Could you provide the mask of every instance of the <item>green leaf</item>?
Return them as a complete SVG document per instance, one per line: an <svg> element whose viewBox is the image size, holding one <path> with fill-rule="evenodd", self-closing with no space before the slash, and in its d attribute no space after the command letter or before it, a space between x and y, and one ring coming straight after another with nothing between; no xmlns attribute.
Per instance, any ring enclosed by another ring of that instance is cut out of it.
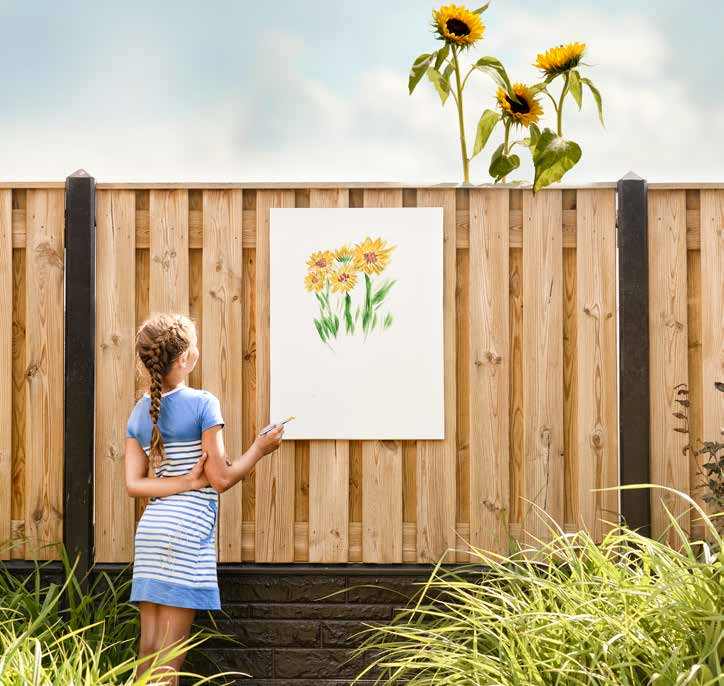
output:
<svg viewBox="0 0 724 686"><path fill-rule="evenodd" d="M345 296L345 304L344 313L346 329L346 334L354 334L354 324L352 319L351 310L351 297L348 292Z"/></svg>
<svg viewBox="0 0 724 686"><path fill-rule="evenodd" d="M391 326L393 322L393 318L391 314L392 313L387 313L384 320L383 324L383 328L386 330L387 329Z"/></svg>
<svg viewBox="0 0 724 686"><path fill-rule="evenodd" d="M429 66L432 59L432 54L422 54L416 59L411 68L409 76L408 85L409 94L413 94L412 93Z"/></svg>
<svg viewBox="0 0 724 686"><path fill-rule="evenodd" d="M479 15L481 14L485 11L487 10L491 3L490 0L485 4L472 12Z"/></svg>
<svg viewBox="0 0 724 686"><path fill-rule="evenodd" d="M569 89L578 106L579 112L582 105L582 88L580 74L575 70L571 70L569 78Z"/></svg>
<svg viewBox="0 0 724 686"><path fill-rule="evenodd" d="M444 105L450 93L450 86L448 80L437 70L432 67L428 67L426 73L429 79L433 84L440 98L442 106Z"/></svg>
<svg viewBox="0 0 724 686"><path fill-rule="evenodd" d="M476 137L471 159L481 152L485 146L491 134L497 123L501 119L501 115L493 110L486 109L482 114L478 123Z"/></svg>
<svg viewBox="0 0 724 686"><path fill-rule="evenodd" d="M322 324L315 317L314 322L315 326L322 341L326 343L326 336Z"/></svg>
<svg viewBox="0 0 724 686"><path fill-rule="evenodd" d="M496 83L506 91L510 99L516 102L519 102L517 97L514 93L507 73L503 65L497 58L490 56L486 56L478 60L472 67L484 72L491 76Z"/></svg>
<svg viewBox="0 0 724 686"><path fill-rule="evenodd" d="M599 117L601 124L605 127L602 110L602 100L600 92L598 90L588 78L581 77L581 82L586 84L589 88L593 96L597 106Z"/></svg>
<svg viewBox="0 0 724 686"><path fill-rule="evenodd" d="M560 180L566 172L572 168L580 160L582 152L580 146L575 142L566 140L547 127L542 133L533 153L533 160L535 171L533 191L536 192L542 188Z"/></svg>
<svg viewBox="0 0 724 686"><path fill-rule="evenodd" d="M535 95L546 90L547 88L547 84L545 81L532 85L529 89L532 95Z"/></svg>
<svg viewBox="0 0 724 686"><path fill-rule="evenodd" d="M372 306L381 304L384 299L385 298L396 281L394 280L386 280L375 292L372 297L371 302Z"/></svg>
<svg viewBox="0 0 724 686"><path fill-rule="evenodd" d="M531 123L529 127L530 136L524 139L520 142L531 150L531 154L534 152L536 145L540 137L540 130L535 123Z"/></svg>
<svg viewBox="0 0 724 686"><path fill-rule="evenodd" d="M450 49L449 44L445 43L444 47L440 49L435 53L436 57L434 65L434 68L439 71L442 65L448 57Z"/></svg>
<svg viewBox="0 0 724 686"><path fill-rule="evenodd" d="M501 143L492 156L489 171L490 175L497 181L498 181L520 166L520 158L516 155L505 155L503 152L505 144Z"/></svg>

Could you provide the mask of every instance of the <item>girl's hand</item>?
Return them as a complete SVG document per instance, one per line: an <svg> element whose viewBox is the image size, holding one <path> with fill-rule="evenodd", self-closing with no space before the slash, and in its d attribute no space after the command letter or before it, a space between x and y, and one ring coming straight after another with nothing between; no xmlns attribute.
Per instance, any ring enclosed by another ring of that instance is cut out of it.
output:
<svg viewBox="0 0 724 686"><path fill-rule="evenodd" d="M284 426L280 424L278 425L269 425L262 430L268 429L271 426L277 426L265 435L258 435L255 440L254 446L262 456L270 453L277 449L280 446L284 432Z"/></svg>
<svg viewBox="0 0 724 686"><path fill-rule="evenodd" d="M209 482L204 472L204 464L207 457L207 453L203 451L202 455L190 471L185 474L189 482L189 490L199 489L209 485Z"/></svg>

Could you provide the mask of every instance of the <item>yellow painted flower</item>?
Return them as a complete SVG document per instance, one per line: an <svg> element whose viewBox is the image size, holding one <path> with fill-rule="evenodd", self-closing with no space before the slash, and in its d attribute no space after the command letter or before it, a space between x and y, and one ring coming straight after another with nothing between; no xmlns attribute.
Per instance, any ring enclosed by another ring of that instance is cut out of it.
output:
<svg viewBox="0 0 724 686"><path fill-rule="evenodd" d="M307 261L308 267L312 270L317 270L323 273L330 271L332 269L334 261L334 254L330 251L326 250L313 253Z"/></svg>
<svg viewBox="0 0 724 686"><path fill-rule="evenodd" d="M543 113L543 111L539 103L533 96L529 88L523 84L519 83L514 83L512 89L520 102L513 101L502 88L498 88L497 97L500 106L503 112L503 115L511 119L514 123L528 127L530 123L537 122Z"/></svg>
<svg viewBox="0 0 724 686"><path fill-rule="evenodd" d="M347 244L338 249L334 253L334 258L339 262L345 263L353 260L354 254L352 250Z"/></svg>
<svg viewBox="0 0 724 686"><path fill-rule="evenodd" d="M464 48L469 47L483 37L484 26L479 15L462 6L450 5L443 6L438 10L433 10L433 27L440 38L446 42Z"/></svg>
<svg viewBox="0 0 724 686"><path fill-rule="evenodd" d="M563 73L576 67L581 61L586 45L577 42L566 44L551 48L543 54L538 54L536 62L532 65L542 70L546 74L552 76Z"/></svg>
<svg viewBox="0 0 724 686"><path fill-rule="evenodd" d="M330 275L330 279L331 291L336 292L347 293L355 287L357 280L357 274L353 264L350 261L339 265Z"/></svg>
<svg viewBox="0 0 724 686"><path fill-rule="evenodd" d="M363 242L355 246L355 258L354 265L357 270L365 272L367 274L379 274L384 270L388 263L390 258L390 253L394 250L396 246L386 247L387 243L380 238L373 240L367 237Z"/></svg>
<svg viewBox="0 0 724 686"><path fill-rule="evenodd" d="M307 292L317 292L321 291L325 284L326 280L326 272L316 269L311 269L306 275L304 281Z"/></svg>

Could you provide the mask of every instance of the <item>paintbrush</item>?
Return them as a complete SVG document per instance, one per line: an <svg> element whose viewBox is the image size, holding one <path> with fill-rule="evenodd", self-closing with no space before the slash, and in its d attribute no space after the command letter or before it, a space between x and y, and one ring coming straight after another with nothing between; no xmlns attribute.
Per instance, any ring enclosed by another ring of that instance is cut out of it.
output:
<svg viewBox="0 0 724 686"><path fill-rule="evenodd" d="M279 426L276 424L274 424L260 433L261 437L267 434ZM279 424L279 425L283 425L292 420L295 419L295 416L290 416Z"/></svg>

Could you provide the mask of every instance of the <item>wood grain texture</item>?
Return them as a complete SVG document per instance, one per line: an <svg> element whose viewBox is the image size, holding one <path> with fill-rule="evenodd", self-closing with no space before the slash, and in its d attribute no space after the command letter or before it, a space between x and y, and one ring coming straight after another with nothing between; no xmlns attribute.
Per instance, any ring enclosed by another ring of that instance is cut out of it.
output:
<svg viewBox="0 0 724 686"><path fill-rule="evenodd" d="M109 190L96 193L96 387L95 472L95 560L101 562L128 562L133 556L135 508L133 499L128 496L125 486L125 424L135 404L134 376L128 372L134 367L135 348L135 281L128 278L128 274L135 274L135 192L126 190Z"/></svg>
<svg viewBox="0 0 724 686"><path fill-rule="evenodd" d="M443 207L443 304L445 440L427 441L417 441L416 479L416 562L436 562L442 558L444 562L455 562L456 467L457 457L456 424L456 326L455 308L456 300L455 192L451 189L437 191L433 190L420 190L417 195L417 207Z"/></svg>
<svg viewBox="0 0 724 686"><path fill-rule="evenodd" d="M509 343L510 347L509 384L509 418L510 506L509 525L511 537L516 540L520 540L525 508L525 480L524 443L523 372L523 257L522 250L518 248L510 250L509 265L510 274L509 283Z"/></svg>
<svg viewBox="0 0 724 686"><path fill-rule="evenodd" d="M188 191L182 190L151 190L150 195L150 314L161 312L169 312L189 314L189 251L188 228Z"/></svg>
<svg viewBox="0 0 724 686"><path fill-rule="evenodd" d="M255 467L256 508L255 543L255 557L257 562L290 562L294 560L294 496L295 450L293 441L283 441L279 449L258 462ZM256 374L257 426L260 430L269 423L270 385L269 342L269 224L271 207L294 207L294 191L258 191L256 201L257 230L256 253Z"/></svg>
<svg viewBox="0 0 724 686"><path fill-rule="evenodd" d="M26 405L25 532L29 539L26 555L38 559L57 559L57 550L48 546L62 541L64 396L63 389L64 368L63 351L64 331L63 318L64 296L64 194L62 190L29 190L27 195L26 300Z"/></svg>
<svg viewBox="0 0 724 686"><path fill-rule="evenodd" d="M724 442L724 393L716 390L713 382L724 382L724 190L702 190L700 195L701 211L701 320L702 393L701 403L702 411L702 440Z"/></svg>
<svg viewBox="0 0 724 686"><path fill-rule="evenodd" d="M579 528L574 524L580 519L579 512L578 475L579 471L578 426L578 282L577 249L563 248L563 344L564 454L564 527L566 531L575 531Z"/></svg>
<svg viewBox="0 0 724 686"><path fill-rule="evenodd" d="M664 485L689 492L689 469L688 458L682 451L686 441L686 435L673 430L682 424L672 414L682 409L676 401L679 384L688 384L687 316L686 291L687 284L686 255L685 191L649 191L648 200L649 232L649 295L650 377L651 399L651 483ZM670 521L664 508L677 517L684 531L690 529L686 503L672 494L657 488L650 491L652 507L652 535L659 538L669 527ZM671 531L666 539L673 543L677 536Z"/></svg>
<svg viewBox="0 0 724 686"><path fill-rule="evenodd" d="M525 483L526 503L523 525L528 543L535 545L536 539L547 540L552 536L548 519L541 510L562 527L564 514L563 405L563 377L562 228L562 200L560 191L544 190L534 195L529 191L523 191L523 362Z"/></svg>
<svg viewBox="0 0 724 686"><path fill-rule="evenodd" d="M578 371L576 384L578 401L578 464L577 483L579 520L574 520L576 528L583 527L590 531L597 542L618 522L619 505L617 491L598 492L592 489L611 488L618 484L617 362L616 297L616 199L614 190L579 190L577 201L578 216L577 269Z"/></svg>
<svg viewBox="0 0 724 686"><path fill-rule="evenodd" d="M402 532L402 447L400 441L362 441L362 561L384 563L403 562ZM402 189L382 190L366 190L363 196L364 207L402 207Z"/></svg>
<svg viewBox="0 0 724 686"><path fill-rule="evenodd" d="M13 296L12 225L12 189L0 190L0 545L11 539L12 499L12 354L13 328L12 324ZM3 544L0 548L0 557L6 560L10 552Z"/></svg>
<svg viewBox="0 0 724 686"><path fill-rule="evenodd" d="M136 331L149 315L150 254L149 249L137 249L135 256L135 272L136 276L135 291L135 315ZM140 361L136 357L135 392L135 397L137 401L148 387L148 374L141 369ZM147 498L135 498L135 520L139 521L147 503ZM148 201L148 196L140 196L137 192L136 199L137 205L144 200ZM149 461L148 475L152 475Z"/></svg>
<svg viewBox="0 0 724 686"><path fill-rule="evenodd" d="M470 379L470 535L473 546L504 555L508 550L509 483L509 372L510 356L509 333L509 294L505 286L509 278L509 258L508 227L509 195L489 190L470 190L470 242L469 253L470 307L469 316L470 356L468 372Z"/></svg>
<svg viewBox="0 0 724 686"><path fill-rule="evenodd" d="M203 249L189 249L189 298L188 313L195 325L199 345L204 339L204 319L203 314L204 294L203 290L204 272L204 258ZM201 354L186 381L191 388L203 388L203 354Z"/></svg>
<svg viewBox="0 0 724 686"><path fill-rule="evenodd" d="M332 563L348 561L349 541L349 441L327 441L309 441L309 539L308 558L310 562L323 562ZM310 207L318 208L333 207L345 207L349 205L349 194L347 190L319 190L311 189L309 200Z"/></svg>
<svg viewBox="0 0 724 686"><path fill-rule="evenodd" d="M242 437L244 450L249 448L254 440L257 432L256 380L256 350L255 321L256 316L255 249L242 249L244 272L242 318L243 319L242 344L243 363L242 368ZM253 522L255 518L255 504L256 500L255 485L256 470L252 469L244 479L242 495L242 513L244 522ZM253 561L253 555L249 558L244 557L244 550L242 547L242 560Z"/></svg>
<svg viewBox="0 0 724 686"><path fill-rule="evenodd" d="M203 191L203 286L202 291L203 333L202 346L203 368L203 388L216 396L219 400L225 423L223 431L225 448L230 460L238 459L242 453L242 391L241 382L242 360L242 306L243 300L241 224L242 190L219 191ZM242 484L220 495L218 522L219 562L241 562Z"/></svg>

